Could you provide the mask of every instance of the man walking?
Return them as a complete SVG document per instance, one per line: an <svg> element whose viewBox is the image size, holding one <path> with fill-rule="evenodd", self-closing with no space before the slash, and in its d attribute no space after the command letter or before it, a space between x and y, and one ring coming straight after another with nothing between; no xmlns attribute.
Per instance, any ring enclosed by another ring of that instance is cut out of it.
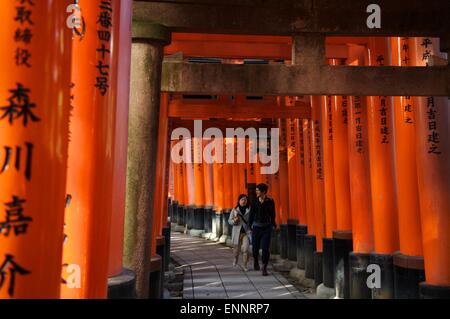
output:
<svg viewBox="0 0 450 319"><path fill-rule="evenodd" d="M254 270L260 270L258 259L259 259L259 249L262 248L262 262L263 264L262 275L267 277L267 266L269 261L270 255L269 251L272 231L276 228L275 213L275 204L273 199L267 197L268 186L263 183L257 185L256 192L257 199L252 204L249 217L249 225L252 230L252 238L254 265Z"/></svg>

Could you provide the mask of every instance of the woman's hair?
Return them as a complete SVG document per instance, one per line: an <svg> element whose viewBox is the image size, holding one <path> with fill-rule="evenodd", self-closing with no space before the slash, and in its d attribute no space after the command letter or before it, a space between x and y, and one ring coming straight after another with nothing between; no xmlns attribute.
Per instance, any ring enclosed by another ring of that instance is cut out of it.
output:
<svg viewBox="0 0 450 319"><path fill-rule="evenodd" d="M237 206L235 207L239 207L240 205L239 203L241 199L245 197L247 198L247 202L245 206L243 206L247 208L249 207L248 196L245 194L240 194L237 201Z"/></svg>

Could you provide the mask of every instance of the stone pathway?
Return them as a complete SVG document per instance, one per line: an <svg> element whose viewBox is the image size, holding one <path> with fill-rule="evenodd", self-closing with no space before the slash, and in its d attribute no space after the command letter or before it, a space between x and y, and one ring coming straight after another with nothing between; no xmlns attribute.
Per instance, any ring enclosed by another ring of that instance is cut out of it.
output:
<svg viewBox="0 0 450 319"><path fill-rule="evenodd" d="M239 298L262 299L306 299L306 296L300 292L292 285L280 274L274 270L271 264L268 269L269 276L263 277L260 271L251 270L245 273L241 266L235 267L232 266L233 255L231 248L219 243L196 237L180 233L173 232L171 240L171 255L184 270L185 275L183 289L183 299L205 299L209 298L218 299L234 299ZM249 265L253 266L253 261L250 257ZM242 263L242 254L240 258L239 263Z"/></svg>

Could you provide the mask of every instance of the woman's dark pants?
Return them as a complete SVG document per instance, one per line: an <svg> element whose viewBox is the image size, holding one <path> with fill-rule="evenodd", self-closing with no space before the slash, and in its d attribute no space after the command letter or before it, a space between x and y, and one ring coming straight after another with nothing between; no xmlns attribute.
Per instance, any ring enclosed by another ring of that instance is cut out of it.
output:
<svg viewBox="0 0 450 319"><path fill-rule="evenodd" d="M257 226L253 226L252 233L252 244L253 254L254 260L258 260L260 246L262 250L262 263L266 265L268 264L270 256L270 250L269 252L271 238L272 226L273 225L263 226L264 227Z"/></svg>

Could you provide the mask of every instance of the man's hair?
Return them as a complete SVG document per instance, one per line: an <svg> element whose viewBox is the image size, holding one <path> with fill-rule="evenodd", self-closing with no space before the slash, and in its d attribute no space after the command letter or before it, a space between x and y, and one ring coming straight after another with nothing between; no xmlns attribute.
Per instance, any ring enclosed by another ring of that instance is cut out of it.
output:
<svg viewBox="0 0 450 319"><path fill-rule="evenodd" d="M261 192L266 193L267 193L268 189L268 186L266 184L262 183L259 184L255 187L261 191Z"/></svg>

